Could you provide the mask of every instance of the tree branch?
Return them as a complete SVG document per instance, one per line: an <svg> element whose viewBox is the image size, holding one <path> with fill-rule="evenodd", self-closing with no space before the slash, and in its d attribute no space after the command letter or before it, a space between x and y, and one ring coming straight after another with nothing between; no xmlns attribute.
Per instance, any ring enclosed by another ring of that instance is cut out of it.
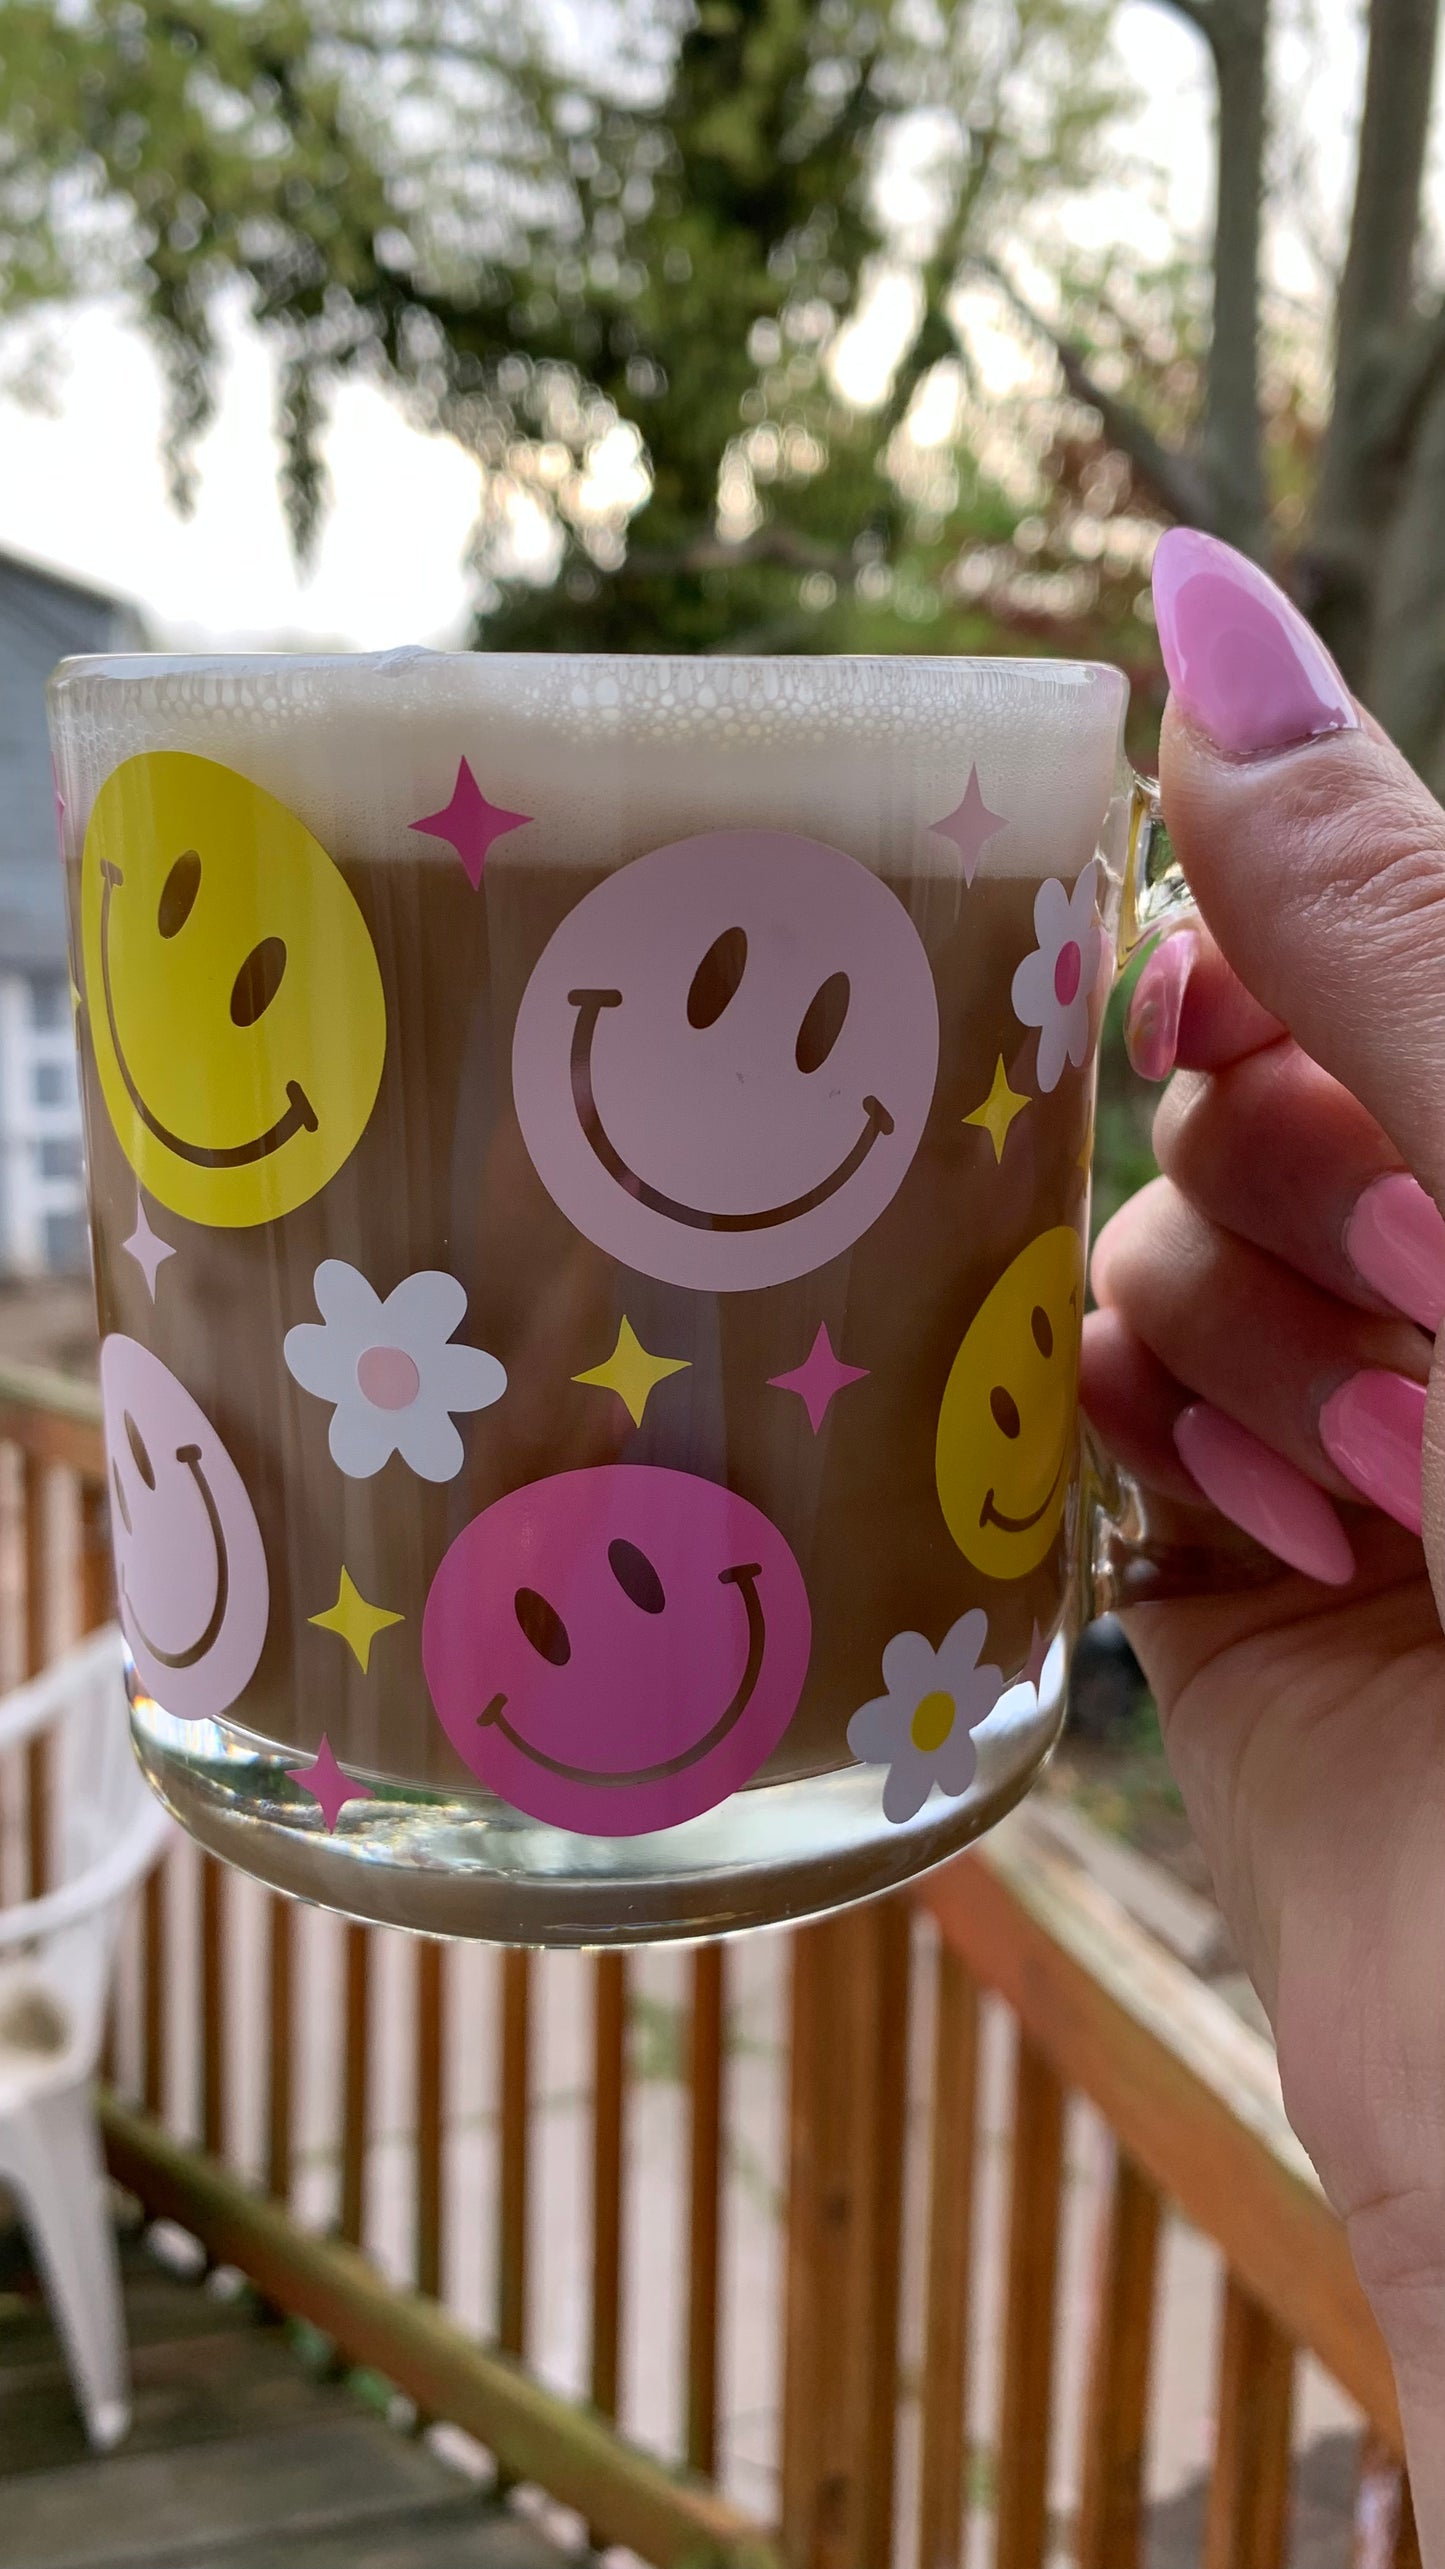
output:
<svg viewBox="0 0 1445 2569"><path fill-rule="evenodd" d="M1160 4L1186 20L1203 36L1214 53L1219 46L1248 34L1264 32L1269 0L1160 0Z"/></svg>
<svg viewBox="0 0 1445 2569"><path fill-rule="evenodd" d="M1259 287L1267 107L1267 29L1270 0L1160 0L1160 4L1195 28L1208 44L1216 76L1217 112L1213 312L1202 447L1210 500L1205 522L1249 552L1261 549L1267 516L1259 393Z"/></svg>
<svg viewBox="0 0 1445 2569"><path fill-rule="evenodd" d="M1334 398L1323 445L1311 532L1302 559L1302 590L1315 620L1350 682L1363 693L1369 689L1386 530L1401 504L1403 450L1424 407L1431 364L1430 335L1408 332L1437 40L1437 0L1372 0L1368 60L1348 250L1337 303Z"/></svg>
<svg viewBox="0 0 1445 2569"><path fill-rule="evenodd" d="M1162 4L1194 26L1213 45L1217 32L1220 12L1217 0L1162 0Z"/></svg>
<svg viewBox="0 0 1445 2569"><path fill-rule="evenodd" d="M948 301L962 267L969 226L986 185L1000 138L996 124L970 130L970 159L949 220L919 276L923 307L912 345L898 364L880 420L880 444L884 450L905 418L915 392L926 374L959 346L948 312Z"/></svg>
<svg viewBox="0 0 1445 2569"><path fill-rule="evenodd" d="M980 257L970 263L999 287L1020 319L1053 350L1070 394L1099 413L1108 440L1128 457L1136 472L1176 520L1208 529L1214 524L1209 485L1193 459L1165 446L1138 411L1095 381L1081 349L1034 308L995 259Z"/></svg>
<svg viewBox="0 0 1445 2569"><path fill-rule="evenodd" d="M1439 361L1445 338L1437 318L1432 376L1418 375L1409 472L1381 544L1381 559L1373 593L1373 625L1370 673L1372 705L1403 752L1437 794L1445 782L1445 378Z"/></svg>
<svg viewBox="0 0 1445 2569"><path fill-rule="evenodd" d="M1369 47L1349 245L1341 282L1337 321L1339 379L1347 383L1360 344L1381 329L1400 325L1410 308L1438 33L1438 0L1371 0Z"/></svg>
<svg viewBox="0 0 1445 2569"><path fill-rule="evenodd" d="M735 543L711 533L701 534L683 546L664 548L630 547L620 576L647 578L684 576L709 571L770 564L803 572L822 571L837 579L850 576L855 564L850 551L812 539L787 526L769 522Z"/></svg>
<svg viewBox="0 0 1445 2569"><path fill-rule="evenodd" d="M1405 449L1410 445L1425 406L1433 397L1445 370L1445 300L1441 301L1409 340L1396 369L1381 390L1375 432L1381 445L1397 462L1403 459Z"/></svg>
<svg viewBox="0 0 1445 2569"><path fill-rule="evenodd" d="M1266 12L1262 0L1236 1L1229 11L1213 10L1205 30L1213 56L1217 85L1216 188L1213 307L1203 444L1217 530L1251 553L1262 546L1267 516L1259 390L1259 298L1267 108Z"/></svg>

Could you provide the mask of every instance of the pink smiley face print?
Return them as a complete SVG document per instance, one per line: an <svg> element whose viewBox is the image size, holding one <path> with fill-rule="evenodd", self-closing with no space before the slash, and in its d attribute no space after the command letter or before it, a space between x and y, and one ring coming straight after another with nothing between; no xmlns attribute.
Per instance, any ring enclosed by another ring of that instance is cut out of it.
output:
<svg viewBox="0 0 1445 2569"><path fill-rule="evenodd" d="M634 1836L679 1824L715 1806L743 1785L780 1741L799 1700L810 1656L811 1618L803 1576L783 1536L753 1504L717 1485L670 1469L611 1464L567 1473L514 1490L470 1522L441 1560L425 1608L422 1649L427 1684L443 1726L462 1759L488 1788L531 1817L571 1831L606 1837Z"/></svg>
<svg viewBox="0 0 1445 2569"><path fill-rule="evenodd" d="M126 1335L111 1334L102 1345L100 1368L117 1592L121 1625L143 1687L168 1713L185 1722L215 1718L237 1699L253 1674L266 1636L269 1608L267 1565L255 1513L238 1471L211 1424L186 1389L156 1356Z"/></svg>
<svg viewBox="0 0 1445 2569"><path fill-rule="evenodd" d="M560 923L531 974L518 1015L513 1046L513 1097L528 1152L552 1198L578 1230L626 1266L674 1285L718 1291L764 1288L811 1271L848 1248L889 1204L918 1147L932 1099L938 1060L938 1007L928 958L903 903L885 883L839 849L792 834L751 830L712 832L649 852L598 885Z"/></svg>

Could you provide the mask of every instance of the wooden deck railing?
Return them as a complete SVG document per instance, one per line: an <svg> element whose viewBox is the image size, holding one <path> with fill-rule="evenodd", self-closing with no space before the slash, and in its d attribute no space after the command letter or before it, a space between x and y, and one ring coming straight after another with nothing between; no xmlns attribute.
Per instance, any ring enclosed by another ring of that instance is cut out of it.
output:
<svg viewBox="0 0 1445 2569"><path fill-rule="evenodd" d="M1026 1815L917 1890L772 1941L658 1957L540 1957L410 1941L299 1910L181 1843L147 1884L121 1972L106 2115L114 2171L137 2195L438 2417L471 2431L509 2480L536 2480L604 2542L679 2569L957 2569L973 2522L996 2569L1037 2569L1061 2553L1091 2569L1134 2569L1141 2557L1165 2240L1182 2219L1218 2250L1218 2338L1189 2352L1216 2426L1201 2554L1206 2569L1282 2569L1290 2555L1291 2428L1300 2359L1316 2358L1355 2406L1359 2445L1354 2569L1404 2569L1415 2557L1390 2370L1335 2221L1284 2118L1269 2048L1028 1827ZM75 1384L0 1368L6 1679L18 1677L107 1612L102 1461L94 1395ZM43 1877L48 1822L43 1758L0 1778L0 1898ZM632 2033L668 1989L678 2103L661 2134ZM1081 2098L1109 2133L1101 2180L1080 2190L1074 2158ZM786 2027L774 2052L738 2026L771 1973ZM543 2092L541 2052L577 2019L583 2040ZM1094 2228L1089 2284L1070 2283L1080 2202Z"/></svg>

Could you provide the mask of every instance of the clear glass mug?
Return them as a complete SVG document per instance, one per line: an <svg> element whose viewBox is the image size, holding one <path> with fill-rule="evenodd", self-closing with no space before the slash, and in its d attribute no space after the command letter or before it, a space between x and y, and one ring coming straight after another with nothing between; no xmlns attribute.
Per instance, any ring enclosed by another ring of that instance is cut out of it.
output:
<svg viewBox="0 0 1445 2569"><path fill-rule="evenodd" d="M1125 681L1111 668L1033 661L620 659L404 653L334 660L74 660L55 675L51 707L82 1071L117 1593L139 1757L172 1812L207 1846L286 1891L422 1931L587 1945L730 1931L876 1893L956 1852L1022 1795L1058 1735L1075 1630L1147 1557L1131 1500L1083 1461L1076 1407L1098 1028L1119 957L1182 901L1146 795L1121 763Z"/></svg>

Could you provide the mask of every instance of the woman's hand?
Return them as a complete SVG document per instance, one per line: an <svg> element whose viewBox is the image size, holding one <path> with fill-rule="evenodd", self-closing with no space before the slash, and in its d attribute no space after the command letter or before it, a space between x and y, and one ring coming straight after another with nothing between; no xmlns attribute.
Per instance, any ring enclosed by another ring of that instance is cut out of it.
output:
<svg viewBox="0 0 1445 2569"><path fill-rule="evenodd" d="M1158 1698L1168 1752L1230 1926L1275 2029L1287 2108L1338 2210L1397 2366L1426 2560L1445 2562L1445 1640L1420 1538L1423 1429L1434 1333L1445 1313L1445 1192L1445 814L1352 703L1321 646L1264 576L1210 539L1180 532L1162 540L1154 582L1172 692L1161 753L1164 811L1209 933L1180 932L1145 965L1130 1016L1136 1066L1170 1082L1155 1129L1162 1176L1109 1223L1095 1250L1082 1391L1097 1426L1125 1463L1167 1501L1220 1511L1282 1561L1277 1580L1132 1610L1127 1624ZM1438 1502L1424 1536L1445 1568L1445 1522Z"/></svg>

